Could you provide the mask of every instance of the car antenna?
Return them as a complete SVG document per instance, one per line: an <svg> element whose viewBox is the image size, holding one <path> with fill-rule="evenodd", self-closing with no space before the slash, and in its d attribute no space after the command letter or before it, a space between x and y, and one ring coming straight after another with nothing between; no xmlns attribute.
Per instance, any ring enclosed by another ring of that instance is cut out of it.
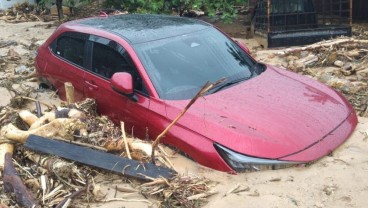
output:
<svg viewBox="0 0 368 208"><path fill-rule="evenodd" d="M103 11L99 11L99 17L108 17L108 14L107 13Z"/></svg>

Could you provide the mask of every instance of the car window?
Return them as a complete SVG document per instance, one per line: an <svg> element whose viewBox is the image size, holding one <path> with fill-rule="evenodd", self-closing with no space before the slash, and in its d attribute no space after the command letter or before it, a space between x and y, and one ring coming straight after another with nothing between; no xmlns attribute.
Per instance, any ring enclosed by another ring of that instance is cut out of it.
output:
<svg viewBox="0 0 368 208"><path fill-rule="evenodd" d="M133 62L125 49L114 41L104 38L91 35L90 40L93 44L92 55L92 65L90 71L108 80L112 77L114 73L119 72L127 72L131 74L133 78L134 85L134 89L148 95L148 93L136 68L135 67Z"/></svg>
<svg viewBox="0 0 368 208"><path fill-rule="evenodd" d="M162 99L173 100L188 99L192 98L207 81L214 82L222 78L227 78L228 81L244 79L249 79L260 74L254 67L255 63L244 51L231 40L215 29L209 29L171 38L164 39L133 45L149 76L157 92Z"/></svg>
<svg viewBox="0 0 368 208"><path fill-rule="evenodd" d="M56 55L65 59L79 66L83 66L84 64L84 56L85 50L84 50L86 42L83 38L73 37L69 32L68 35L63 35L59 38L58 38L54 44L53 51Z"/></svg>
<svg viewBox="0 0 368 208"><path fill-rule="evenodd" d="M130 67L125 59L119 53L108 46L98 43L94 43L93 45L92 66L92 71L104 77L105 78L110 79L115 72L124 71L131 71Z"/></svg>

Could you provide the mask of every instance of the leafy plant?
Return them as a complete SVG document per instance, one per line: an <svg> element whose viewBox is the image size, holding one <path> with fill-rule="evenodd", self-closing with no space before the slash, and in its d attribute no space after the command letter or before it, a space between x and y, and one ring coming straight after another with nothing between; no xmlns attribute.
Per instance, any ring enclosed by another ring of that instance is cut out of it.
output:
<svg viewBox="0 0 368 208"><path fill-rule="evenodd" d="M105 6L110 8L123 9L130 11L128 12L147 13L163 13L170 14L175 12L182 16L186 14L191 10L203 10L206 14L210 16L214 16L219 14L221 19L228 22L234 19L237 15L237 11L234 7L234 5L243 5L249 0L123 0L105 0Z"/></svg>

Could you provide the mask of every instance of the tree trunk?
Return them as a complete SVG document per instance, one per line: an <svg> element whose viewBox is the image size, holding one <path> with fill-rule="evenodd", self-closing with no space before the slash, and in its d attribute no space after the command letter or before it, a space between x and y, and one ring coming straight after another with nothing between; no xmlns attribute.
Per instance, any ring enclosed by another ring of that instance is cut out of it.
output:
<svg viewBox="0 0 368 208"><path fill-rule="evenodd" d="M62 0L56 0L56 4L58 15L59 21L60 21L64 18L63 13L62 4Z"/></svg>

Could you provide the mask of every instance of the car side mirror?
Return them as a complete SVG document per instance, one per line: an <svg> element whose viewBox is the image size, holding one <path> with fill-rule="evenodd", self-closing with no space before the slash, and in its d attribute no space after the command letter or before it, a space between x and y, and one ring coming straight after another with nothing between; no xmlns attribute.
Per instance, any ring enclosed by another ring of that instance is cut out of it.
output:
<svg viewBox="0 0 368 208"><path fill-rule="evenodd" d="M132 98L132 99L136 101L136 96L134 96L133 84L133 80L132 75L126 72L120 72L113 74L113 75L110 80L112 89L119 93Z"/></svg>
<svg viewBox="0 0 368 208"><path fill-rule="evenodd" d="M242 42L236 40L235 42L237 43L240 48L241 48L249 54L251 54L251 53L248 47Z"/></svg>

